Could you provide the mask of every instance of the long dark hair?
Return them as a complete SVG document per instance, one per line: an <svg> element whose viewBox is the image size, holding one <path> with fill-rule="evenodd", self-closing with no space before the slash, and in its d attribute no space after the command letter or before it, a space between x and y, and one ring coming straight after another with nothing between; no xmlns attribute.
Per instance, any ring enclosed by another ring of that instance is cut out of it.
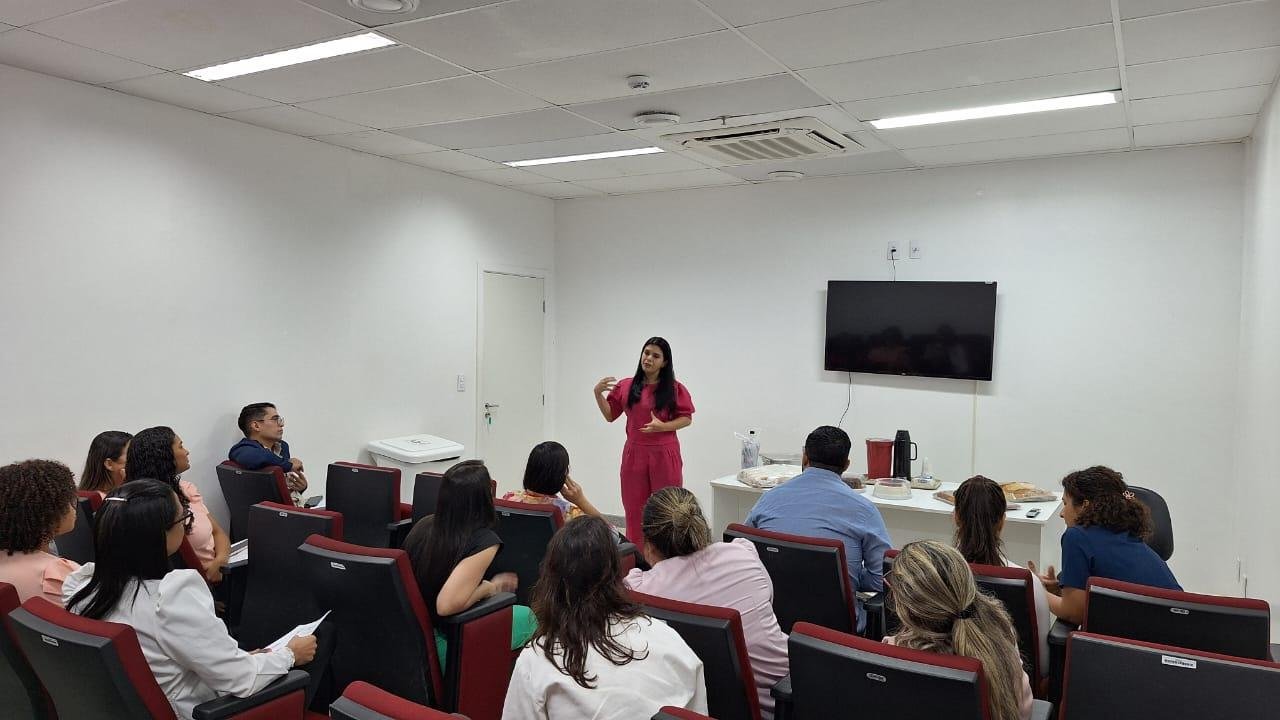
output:
<svg viewBox="0 0 1280 720"><path fill-rule="evenodd" d="M673 360L669 343L664 338L655 336L648 339L641 348L652 345L660 349L664 357L664 366L660 371L654 394L654 411L666 413L668 420L673 419L676 409L676 384ZM645 378L642 361L639 360L627 400L627 408L634 406L641 399Z"/></svg>
<svg viewBox="0 0 1280 720"><path fill-rule="evenodd" d="M1121 473L1104 466L1095 466L1070 473L1061 481L1065 492L1078 506L1087 501L1088 505L1080 508L1076 518L1076 524L1082 526L1099 526L1115 532L1127 533L1144 540L1152 533L1152 523L1149 509L1129 491Z"/></svg>
<svg viewBox="0 0 1280 720"><path fill-rule="evenodd" d="M163 578L172 568L166 549L166 534L174 522L174 492L165 484L149 479L127 481L110 494L96 515L95 564L92 577L67 603L68 610L93 619L102 619L119 606L131 581L137 581L131 602L135 601L143 580Z"/></svg>
<svg viewBox="0 0 1280 720"><path fill-rule="evenodd" d="M105 466L105 461L117 459L133 437L130 433L119 431L104 431L96 436L90 445L79 485L79 490L86 491L109 492L113 487L113 481Z"/></svg>
<svg viewBox="0 0 1280 720"><path fill-rule="evenodd" d="M546 441L535 446L530 453L523 477L523 488L545 495L554 495L562 489L568 476L570 462L568 452L560 443L553 441Z"/></svg>
<svg viewBox="0 0 1280 720"><path fill-rule="evenodd" d="M141 479L150 479L164 483L177 495L184 509L189 507L190 502L179 485L180 477L176 469L173 446L177 434L170 428L163 425L143 430L136 434L131 441L126 463L126 482Z"/></svg>
<svg viewBox="0 0 1280 720"><path fill-rule="evenodd" d="M622 582L621 568L613 532L604 520L593 516L583 516L569 522L553 536L543 561L540 578L533 587L531 605L537 621L537 628L530 640L559 671L570 677L582 688L594 689L596 677L586 671L587 656L591 648L618 667L647 656L647 651L637 653L608 632L611 619L628 620L643 616L641 608L630 600Z"/></svg>
<svg viewBox="0 0 1280 720"><path fill-rule="evenodd" d="M1007 509L1007 500L1001 487L991 479L979 475L962 482L955 492L955 518L956 522L955 545L967 562L997 566L1004 565L1003 547L999 526Z"/></svg>
<svg viewBox="0 0 1280 720"><path fill-rule="evenodd" d="M439 616L436 610L436 598L453 570L462 559L473 534L477 529L493 526L496 522L490 474L481 460L469 460L455 464L445 472L440 489L436 514L419 521L429 524L425 541L415 546L412 561L416 578L433 620L438 620Z"/></svg>

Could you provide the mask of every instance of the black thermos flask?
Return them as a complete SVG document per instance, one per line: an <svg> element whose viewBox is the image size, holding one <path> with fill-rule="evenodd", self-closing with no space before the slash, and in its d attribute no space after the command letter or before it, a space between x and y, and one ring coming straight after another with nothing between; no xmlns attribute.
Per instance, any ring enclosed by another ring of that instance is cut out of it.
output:
<svg viewBox="0 0 1280 720"><path fill-rule="evenodd" d="M899 429L896 433L893 448L892 477L910 480L911 474L911 461L916 459L917 448L915 443L911 441L909 431Z"/></svg>

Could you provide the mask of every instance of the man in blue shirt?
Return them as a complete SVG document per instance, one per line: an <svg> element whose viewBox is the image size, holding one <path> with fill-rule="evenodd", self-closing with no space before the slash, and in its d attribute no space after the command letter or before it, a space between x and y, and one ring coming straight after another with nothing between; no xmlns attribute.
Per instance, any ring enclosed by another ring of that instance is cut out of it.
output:
<svg viewBox="0 0 1280 720"><path fill-rule="evenodd" d="M299 459L291 457L288 444L283 438L284 421L273 404L264 402L247 405L241 411L237 423L245 437L230 449L228 456L231 461L248 470L258 470L271 466L280 467L284 471L295 505L300 498L300 493L308 487L303 471L303 464Z"/></svg>
<svg viewBox="0 0 1280 720"><path fill-rule="evenodd" d="M760 529L806 536L840 540L843 544L851 583L855 592L881 591L883 587L883 562L885 551L892 546L882 518L874 504L844 483L840 476L849 467L850 439L842 429L822 425L806 438L802 463L804 470L801 474L766 492L750 511L745 523ZM857 619L859 632L865 627L865 614L862 603L857 601Z"/></svg>

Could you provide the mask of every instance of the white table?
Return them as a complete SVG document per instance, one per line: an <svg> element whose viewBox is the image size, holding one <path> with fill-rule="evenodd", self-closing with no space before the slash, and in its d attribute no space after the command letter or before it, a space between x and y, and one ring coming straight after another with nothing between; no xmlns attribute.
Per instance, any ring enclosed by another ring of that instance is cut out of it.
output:
<svg viewBox="0 0 1280 720"><path fill-rule="evenodd" d="M1059 568L1060 538L1065 526L1059 515L1061 507L1061 492L1055 492L1054 502L1020 503L1018 509L1008 511L1002 536L1006 555L1012 560L1021 564L1033 559L1042 569L1050 564ZM929 539L952 543L954 534L953 507L933 497L934 490L913 490L911 499L891 500L875 497L869 486L864 493L880 510L894 547L900 548L908 542ZM736 473L710 481L713 491L712 516L713 538L720 539L727 524L743 521L760 496L768 490L751 487L740 482ZM956 491L959 482L944 482L938 490ZM1040 515L1035 518L1027 518L1026 513L1033 508L1040 508Z"/></svg>

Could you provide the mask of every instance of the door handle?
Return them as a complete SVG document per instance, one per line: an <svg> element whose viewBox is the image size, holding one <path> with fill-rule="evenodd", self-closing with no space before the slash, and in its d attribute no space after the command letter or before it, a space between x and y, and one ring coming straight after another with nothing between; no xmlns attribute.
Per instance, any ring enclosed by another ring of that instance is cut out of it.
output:
<svg viewBox="0 0 1280 720"><path fill-rule="evenodd" d="M488 410L500 407L500 405L495 403L485 403L484 406L485 409Z"/></svg>

